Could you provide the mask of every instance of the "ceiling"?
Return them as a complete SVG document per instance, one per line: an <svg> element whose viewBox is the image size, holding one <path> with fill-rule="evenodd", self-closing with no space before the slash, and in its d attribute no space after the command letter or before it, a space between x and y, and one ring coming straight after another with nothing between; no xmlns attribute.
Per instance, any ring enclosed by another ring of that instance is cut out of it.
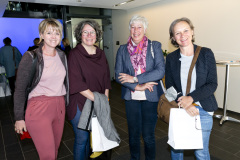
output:
<svg viewBox="0 0 240 160"><path fill-rule="evenodd" d="M8 1L22 2L35 3L47 4L60 5L72 6L87 7L98 8L117 9L121 9L126 10L135 8L150 4L162 1L167 1L165 0L135 0L124 5L119 5L121 6L114 7L114 5L127 1L128 0L0 0L0 18L2 17L5 11Z"/></svg>
<svg viewBox="0 0 240 160"><path fill-rule="evenodd" d="M114 5L127 1L128 0L20 0L20 2L40 3L47 4L63 5L72 6L91 7L95 8L99 8L118 9L123 9L125 10L134 8L146 5L157 2L163 1L165 0L135 0L124 5L114 7ZM19 2L19 0L11 0L9 1L14 1Z"/></svg>

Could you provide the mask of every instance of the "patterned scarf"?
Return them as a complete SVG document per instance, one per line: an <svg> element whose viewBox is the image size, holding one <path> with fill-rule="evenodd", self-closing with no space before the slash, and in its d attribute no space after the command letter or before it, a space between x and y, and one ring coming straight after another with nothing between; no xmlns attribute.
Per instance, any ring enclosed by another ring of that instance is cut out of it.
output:
<svg viewBox="0 0 240 160"><path fill-rule="evenodd" d="M144 36L142 41L136 46L133 45L131 35L128 40L128 44L127 49L128 47L128 51L130 54L130 59L135 72L135 76L137 76L137 72L139 69L140 66L141 74L145 72L146 70L146 58L148 42L148 38L145 36Z"/></svg>

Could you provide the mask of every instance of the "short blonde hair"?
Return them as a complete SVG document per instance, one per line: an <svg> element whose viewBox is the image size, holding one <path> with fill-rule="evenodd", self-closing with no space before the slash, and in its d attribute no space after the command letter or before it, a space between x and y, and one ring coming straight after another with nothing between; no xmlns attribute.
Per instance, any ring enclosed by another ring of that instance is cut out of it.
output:
<svg viewBox="0 0 240 160"><path fill-rule="evenodd" d="M49 19L46 19L42 21L41 22L39 25L39 34L44 34L44 32L45 32L47 28L52 27L52 28L60 33L60 39L62 39L62 34L63 28L61 23L57 20L52 18L47 18ZM40 39L39 43L43 40L41 36L40 35ZM60 42L61 44L61 41Z"/></svg>

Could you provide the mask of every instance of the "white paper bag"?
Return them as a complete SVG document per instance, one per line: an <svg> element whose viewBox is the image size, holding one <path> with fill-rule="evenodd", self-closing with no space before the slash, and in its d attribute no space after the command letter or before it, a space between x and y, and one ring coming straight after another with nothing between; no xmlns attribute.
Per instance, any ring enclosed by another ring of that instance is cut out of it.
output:
<svg viewBox="0 0 240 160"><path fill-rule="evenodd" d="M170 112L170 118L168 134L168 141L167 143L175 149L203 149L202 131L201 128L200 116L199 115L195 117L190 116L185 110L186 109L172 108Z"/></svg>
<svg viewBox="0 0 240 160"><path fill-rule="evenodd" d="M116 147L120 145L117 142L109 140L105 137L104 132L98 121L97 117L95 117L97 116L93 117L91 122L92 124L92 146L93 152L107 151L108 150Z"/></svg>

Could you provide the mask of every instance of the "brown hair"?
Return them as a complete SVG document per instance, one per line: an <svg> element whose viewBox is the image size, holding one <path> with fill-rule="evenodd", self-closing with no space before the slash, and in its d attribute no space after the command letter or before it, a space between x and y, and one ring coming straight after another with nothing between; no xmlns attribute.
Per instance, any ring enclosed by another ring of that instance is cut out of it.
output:
<svg viewBox="0 0 240 160"><path fill-rule="evenodd" d="M102 36L102 32L100 28L100 25L94 20L83 20L85 21L81 21L77 26L74 32L75 37L78 42L81 43L82 41L82 31L84 27L84 26L88 24L89 25L95 30L96 34L96 41L95 43L100 41Z"/></svg>
<svg viewBox="0 0 240 160"><path fill-rule="evenodd" d="M64 38L61 40L63 41L61 42L66 44L66 46L70 45L70 43L68 39L69 38Z"/></svg>
<svg viewBox="0 0 240 160"><path fill-rule="evenodd" d="M39 45L40 41L40 38L35 38L34 41L33 41L35 46Z"/></svg>
<svg viewBox="0 0 240 160"><path fill-rule="evenodd" d="M174 28L176 24L183 21L187 23L188 23L189 27L190 25L191 30L195 31L194 30L194 27L192 23L188 18L184 17L183 18L177 19L172 22L170 26L169 31L170 36L171 44L178 48L179 46L177 42L173 39L174 35ZM192 41L193 43L195 40L194 36L193 34Z"/></svg>

